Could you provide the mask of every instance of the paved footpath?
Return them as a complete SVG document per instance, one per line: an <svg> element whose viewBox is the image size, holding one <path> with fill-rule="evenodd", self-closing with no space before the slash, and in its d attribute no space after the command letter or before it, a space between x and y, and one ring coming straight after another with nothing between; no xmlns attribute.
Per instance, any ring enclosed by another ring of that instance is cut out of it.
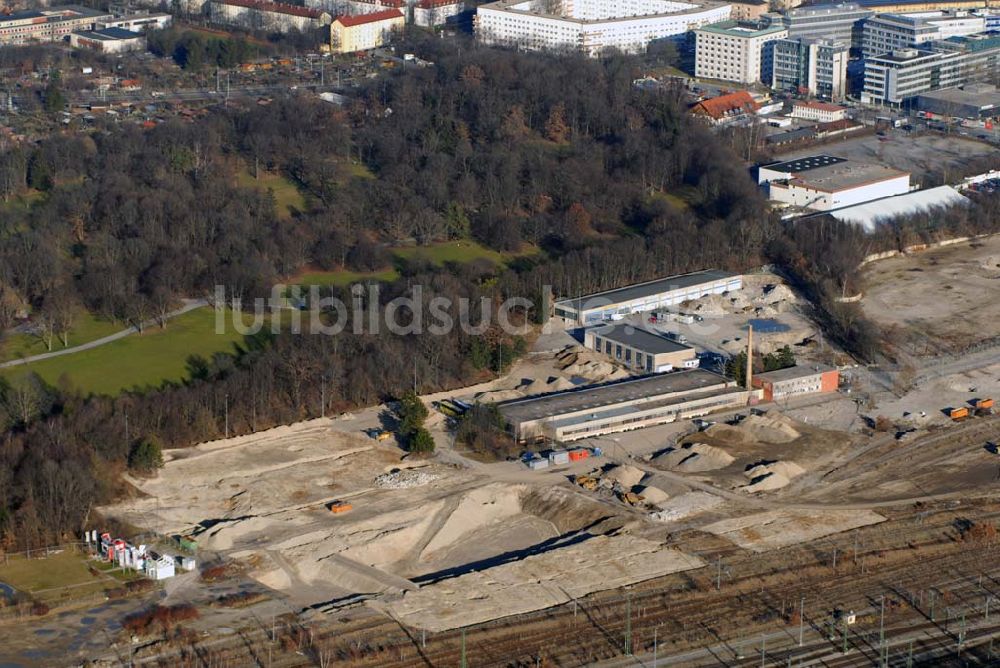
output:
<svg viewBox="0 0 1000 668"><path fill-rule="evenodd" d="M115 333L77 346L44 353L0 363L0 369L22 365L96 348L126 337L140 330L133 326ZM195 300L186 300L184 306L166 314L163 319L168 320L201 307L207 306L208 302L202 298ZM160 318L145 321L142 328L153 327L159 324Z"/></svg>

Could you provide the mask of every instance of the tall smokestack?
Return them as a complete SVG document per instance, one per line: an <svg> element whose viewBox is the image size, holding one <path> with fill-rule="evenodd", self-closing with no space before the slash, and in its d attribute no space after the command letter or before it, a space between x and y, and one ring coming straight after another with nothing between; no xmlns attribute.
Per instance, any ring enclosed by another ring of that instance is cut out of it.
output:
<svg viewBox="0 0 1000 668"><path fill-rule="evenodd" d="M753 326L748 324L747 349L746 372L746 388L748 392L753 390L752 381L752 367L753 345Z"/></svg>

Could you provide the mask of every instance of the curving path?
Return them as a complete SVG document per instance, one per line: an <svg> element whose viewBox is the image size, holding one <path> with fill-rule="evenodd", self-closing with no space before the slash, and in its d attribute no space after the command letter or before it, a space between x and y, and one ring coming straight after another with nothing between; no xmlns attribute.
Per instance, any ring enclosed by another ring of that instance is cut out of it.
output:
<svg viewBox="0 0 1000 668"><path fill-rule="evenodd" d="M21 358L0 363L0 369L18 366L96 348L126 337L139 331L138 327L133 326L115 333L80 345ZM206 299L197 299L193 300L185 300L184 306L166 314L163 319L168 320L210 304ZM153 327L159 324L160 318L154 318L143 323L142 328Z"/></svg>

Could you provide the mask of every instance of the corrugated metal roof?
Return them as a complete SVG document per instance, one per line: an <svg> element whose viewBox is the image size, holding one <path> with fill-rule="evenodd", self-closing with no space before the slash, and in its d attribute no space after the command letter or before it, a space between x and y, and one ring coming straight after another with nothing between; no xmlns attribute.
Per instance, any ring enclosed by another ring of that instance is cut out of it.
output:
<svg viewBox="0 0 1000 668"><path fill-rule="evenodd" d="M860 225L869 231L874 229L879 220L925 211L932 208L959 205L967 205L971 202L949 185L937 187L881 199L829 212L833 216L839 220Z"/></svg>

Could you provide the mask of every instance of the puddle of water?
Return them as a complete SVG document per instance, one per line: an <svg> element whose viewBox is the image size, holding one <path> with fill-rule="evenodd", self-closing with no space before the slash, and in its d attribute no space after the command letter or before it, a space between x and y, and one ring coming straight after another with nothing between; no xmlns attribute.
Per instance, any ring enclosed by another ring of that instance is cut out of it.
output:
<svg viewBox="0 0 1000 668"><path fill-rule="evenodd" d="M53 635L57 633L57 629L42 628L34 631L34 635L41 636L46 636Z"/></svg>
<svg viewBox="0 0 1000 668"><path fill-rule="evenodd" d="M90 616L85 616L80 619L80 624L85 626L89 626L93 624L97 621L96 617Z"/></svg>
<svg viewBox="0 0 1000 668"><path fill-rule="evenodd" d="M775 333L786 332L790 330L790 326L775 319L769 318L748 319L748 324L753 326L755 333Z"/></svg>

